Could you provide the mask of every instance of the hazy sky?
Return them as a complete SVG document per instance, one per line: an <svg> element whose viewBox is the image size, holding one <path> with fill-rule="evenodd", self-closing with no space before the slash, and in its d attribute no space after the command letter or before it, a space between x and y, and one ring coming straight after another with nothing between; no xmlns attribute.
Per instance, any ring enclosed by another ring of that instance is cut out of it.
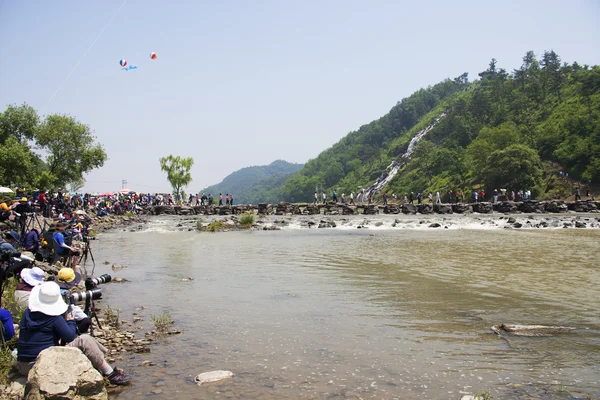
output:
<svg viewBox="0 0 600 400"><path fill-rule="evenodd" d="M169 154L194 157L192 191L217 183L231 172L247 166L267 164L277 159L305 163L352 131L387 113L396 102L422 87L468 72L472 80L496 57L499 66L511 70L518 67L527 49L540 54L547 49L554 49L564 61L600 65L600 4L599 0L565 1L363 1L342 0L170 1L160 0L46 1L0 0L0 107L26 102L42 113L66 113L89 125L110 156L104 167L87 175L87 191L119 190L123 179L127 179L129 188L140 191L170 191L165 174L160 171L158 159ZM121 57L138 66L137 71L122 71L117 63ZM158 53L158 60L149 60L150 51Z"/></svg>

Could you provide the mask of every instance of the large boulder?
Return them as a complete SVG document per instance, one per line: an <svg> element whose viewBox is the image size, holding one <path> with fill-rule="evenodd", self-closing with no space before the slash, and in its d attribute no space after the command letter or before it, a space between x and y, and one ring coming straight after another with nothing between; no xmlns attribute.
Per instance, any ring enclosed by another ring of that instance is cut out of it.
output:
<svg viewBox="0 0 600 400"><path fill-rule="evenodd" d="M473 211L472 206L468 204L462 203L455 203L453 204L452 205L452 211L455 213L463 214L464 213L469 213Z"/></svg>
<svg viewBox="0 0 600 400"><path fill-rule="evenodd" d="M424 203L417 205L417 211L421 214L429 214L433 213L433 204L429 203Z"/></svg>
<svg viewBox="0 0 600 400"><path fill-rule="evenodd" d="M495 203L494 205L494 209L499 212L504 213L512 213L517 211L518 207L516 203L511 201L506 201L504 202Z"/></svg>
<svg viewBox="0 0 600 400"><path fill-rule="evenodd" d="M435 204L434 207L434 212L440 214L450 214L453 212L452 207L452 205L448 204Z"/></svg>
<svg viewBox="0 0 600 400"><path fill-rule="evenodd" d="M491 203L485 202L482 202L478 203L473 203L472 206L473 211L477 213L489 213L493 211L493 207Z"/></svg>
<svg viewBox="0 0 600 400"><path fill-rule="evenodd" d="M25 389L25 400L53 399L100 400L108 399L108 395L101 375L92 365L88 358L77 348L56 346L48 348L40 353L32 370L30 371Z"/></svg>
<svg viewBox="0 0 600 400"><path fill-rule="evenodd" d="M402 207L402 213L405 214L416 214L417 212L417 206L416 206L413 204L403 204Z"/></svg>
<svg viewBox="0 0 600 400"><path fill-rule="evenodd" d="M384 214L399 214L402 207L401 205L397 204L388 204L384 206L384 211L383 209Z"/></svg>

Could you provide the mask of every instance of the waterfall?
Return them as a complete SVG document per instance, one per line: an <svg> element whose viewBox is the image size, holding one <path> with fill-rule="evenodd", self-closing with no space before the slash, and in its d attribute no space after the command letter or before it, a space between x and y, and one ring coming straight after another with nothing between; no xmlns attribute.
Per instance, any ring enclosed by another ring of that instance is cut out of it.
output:
<svg viewBox="0 0 600 400"><path fill-rule="evenodd" d="M447 115L444 111L437 117L425 128L417 133L411 140L406 151L395 160L394 159L381 175L374 183L364 190L364 195L366 199L373 194L380 192L384 186L392 180L400 169L402 167L409 161L413 153L417 143L436 126L439 121Z"/></svg>

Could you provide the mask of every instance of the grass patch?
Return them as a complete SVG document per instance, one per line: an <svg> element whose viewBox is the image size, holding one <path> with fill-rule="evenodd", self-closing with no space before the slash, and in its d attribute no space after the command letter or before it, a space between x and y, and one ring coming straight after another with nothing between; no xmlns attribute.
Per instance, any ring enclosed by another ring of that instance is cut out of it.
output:
<svg viewBox="0 0 600 400"><path fill-rule="evenodd" d="M132 217L135 216L135 213L131 211L128 211L124 213L124 216L128 217Z"/></svg>
<svg viewBox="0 0 600 400"><path fill-rule="evenodd" d="M240 228L248 228L255 224L255 214L251 211L243 213L240 217Z"/></svg>
<svg viewBox="0 0 600 400"><path fill-rule="evenodd" d="M26 308L19 305L15 299L14 293L18 282L16 278L9 278L5 283L4 290L2 296L2 303L3 307L11 312L13 320L13 322L18 324Z"/></svg>
<svg viewBox="0 0 600 400"><path fill-rule="evenodd" d="M493 400L493 397L489 391L485 391L475 395L475 398L479 400Z"/></svg>
<svg viewBox="0 0 600 400"><path fill-rule="evenodd" d="M12 350L17 347L17 341L16 337L8 341L6 346L0 346L0 384L6 385L10 383L8 376L12 369L15 364L15 359L12 354Z"/></svg>
<svg viewBox="0 0 600 400"><path fill-rule="evenodd" d="M151 315L151 318L154 323L155 327L155 331L159 333L167 333L169 329L170 328L168 327L174 323L171 318L170 314L166 312L162 312L164 313L159 316L157 316Z"/></svg>
<svg viewBox="0 0 600 400"><path fill-rule="evenodd" d="M200 218L199 217L196 221L196 229L200 231L204 230L202 228L203 220Z"/></svg>
<svg viewBox="0 0 600 400"><path fill-rule="evenodd" d="M208 225L207 230L211 232L216 232L221 231L224 229L224 225L222 221L214 221Z"/></svg>

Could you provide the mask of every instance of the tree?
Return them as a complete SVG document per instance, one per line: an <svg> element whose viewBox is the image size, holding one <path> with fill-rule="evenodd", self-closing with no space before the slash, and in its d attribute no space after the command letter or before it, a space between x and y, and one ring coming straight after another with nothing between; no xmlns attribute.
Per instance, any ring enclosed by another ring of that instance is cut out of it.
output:
<svg viewBox="0 0 600 400"><path fill-rule="evenodd" d="M515 190L522 189L529 189L535 192L542 181L542 168L540 158L536 151L522 144L514 144L504 149L495 151L489 156L488 161L482 172L484 177L486 186L491 189L508 188Z"/></svg>
<svg viewBox="0 0 600 400"><path fill-rule="evenodd" d="M89 126L77 121L73 117L65 115L50 115L40 127L36 136L36 142L49 154L46 160L50 174L54 177L57 185L64 186L69 182L82 180L84 174L96 168L103 166L107 156L102 146L96 143Z"/></svg>
<svg viewBox="0 0 600 400"><path fill-rule="evenodd" d="M33 140L35 136L39 123L39 117L35 109L26 104L20 105L22 106L9 105L5 111L0 114L0 144L4 144L9 137L14 137L20 142L27 140Z"/></svg>
<svg viewBox="0 0 600 400"><path fill-rule="evenodd" d="M193 158L182 158L179 156L168 155L170 156L159 158L161 170L167 173L167 178L173 189L174 194L176 194L178 200L182 188L187 185L192 181L190 170L194 163Z"/></svg>
<svg viewBox="0 0 600 400"><path fill-rule="evenodd" d="M32 154L27 144L19 142L17 137L11 136L0 146L0 175L5 184L20 184L31 185L35 179L36 171L36 164L35 155Z"/></svg>

